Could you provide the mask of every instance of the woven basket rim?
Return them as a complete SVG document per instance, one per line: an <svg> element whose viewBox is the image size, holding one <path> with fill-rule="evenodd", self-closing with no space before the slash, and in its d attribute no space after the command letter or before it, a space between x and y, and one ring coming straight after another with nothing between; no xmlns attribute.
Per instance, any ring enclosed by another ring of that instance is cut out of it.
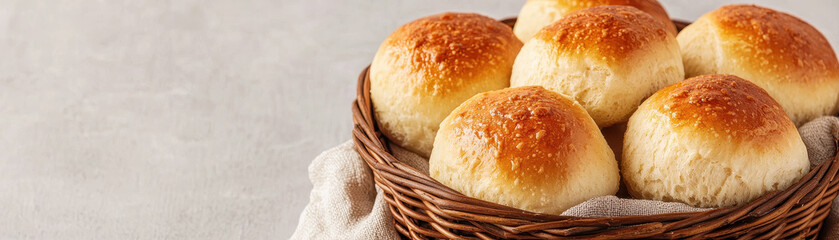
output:
<svg viewBox="0 0 839 240"><path fill-rule="evenodd" d="M839 178L835 178L839 170L839 154L831 161L827 161L814 167L797 183L782 191L770 192L746 205L718 208L704 211L616 217L587 218L535 213L468 197L440 183L396 158L390 148L390 143L379 130L370 99L369 66L358 77L357 98L352 105L354 129L352 134L356 149L374 174L375 183L383 192L398 232L413 239L436 238L473 238L490 239L499 238L538 239L576 237L617 238L683 238L687 237L708 238L763 236L805 238L816 237L833 201L839 191ZM673 20L680 30L690 23L684 21ZM516 18L500 20L512 27Z"/></svg>

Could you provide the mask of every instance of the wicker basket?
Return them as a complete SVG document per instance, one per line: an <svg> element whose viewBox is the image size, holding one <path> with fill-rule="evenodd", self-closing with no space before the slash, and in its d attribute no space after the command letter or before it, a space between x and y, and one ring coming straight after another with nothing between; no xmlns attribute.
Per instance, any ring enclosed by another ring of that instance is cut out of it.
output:
<svg viewBox="0 0 839 240"><path fill-rule="evenodd" d="M353 103L353 138L357 150L372 170L376 183L382 190L394 219L394 225L401 234L412 239L441 238L470 239L577 239L584 238L607 239L650 238L663 239L686 238L698 239L717 238L768 239L788 238L799 239L816 237L839 189L839 181L836 177L839 170L839 156L814 168L797 183L783 191L769 193L744 206L720 208L701 212L677 213L655 215L600 218L582 218L533 213L468 197L457 192L403 163L393 155L387 139L380 133L373 113L369 91L368 67L359 75L357 98ZM674 21L680 31L687 23ZM501 20L511 26L516 19Z"/></svg>

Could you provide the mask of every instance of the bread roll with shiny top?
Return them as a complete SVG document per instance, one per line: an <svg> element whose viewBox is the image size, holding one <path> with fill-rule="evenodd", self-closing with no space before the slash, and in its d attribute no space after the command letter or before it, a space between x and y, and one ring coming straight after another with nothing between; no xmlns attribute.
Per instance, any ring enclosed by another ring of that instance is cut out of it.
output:
<svg viewBox="0 0 839 240"><path fill-rule="evenodd" d="M514 30L516 36L520 39L525 42L531 38L542 28L558 20L569 13L579 10L596 6L605 5L615 5L632 6L651 15L657 20L665 25L665 29L675 35L677 33L676 28L663 7L658 1L654 0L528 0L522 8L516 22Z"/></svg>
<svg viewBox="0 0 839 240"><path fill-rule="evenodd" d="M532 39L525 44L515 61L511 81L511 87L539 85L567 96L579 102L588 112L600 127L607 127L617 123L625 122L643 99L660 89L684 79L684 72L678 43L673 34L666 30L665 26L648 14L632 7L624 6L598 6L577 11L544 28Z"/></svg>
<svg viewBox="0 0 839 240"><path fill-rule="evenodd" d="M474 96L453 111L443 122L436 138L429 164L430 177L470 197L539 213L559 214L571 207L593 197L614 194L618 190L619 178L617 163L612 152L596 125L583 108L572 100L538 86L532 86L492 91Z"/></svg>
<svg viewBox="0 0 839 240"><path fill-rule="evenodd" d="M683 30L677 37L681 46L686 75L690 77L707 74L733 74L751 81L765 90L783 107L790 118L798 125L805 123L820 116L836 114L839 97L839 62L830 44L820 32L807 23L796 17L785 13L753 5L728 5L703 16Z"/></svg>
<svg viewBox="0 0 839 240"><path fill-rule="evenodd" d="M682 202L699 207L724 207L744 204L771 191L782 190L794 183L810 169L806 148L794 125L781 108L765 91L755 84L732 75L702 75L673 85L659 91L644 102L629 120L625 136L621 170L630 193L637 198Z"/></svg>
<svg viewBox="0 0 839 240"><path fill-rule="evenodd" d="M482 15L465 13L445 13L419 19L404 25L391 34L381 45L370 68L370 88L373 105L381 130L390 140L408 149L426 157L430 154L434 137L440 123L453 109L473 95L481 92L508 87L512 64L522 44L513 34L509 26Z"/></svg>

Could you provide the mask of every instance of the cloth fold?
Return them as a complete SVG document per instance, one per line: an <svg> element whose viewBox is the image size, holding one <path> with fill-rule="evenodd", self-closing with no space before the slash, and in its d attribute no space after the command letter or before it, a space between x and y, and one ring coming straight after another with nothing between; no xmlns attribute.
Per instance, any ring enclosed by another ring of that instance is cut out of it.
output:
<svg viewBox="0 0 839 240"><path fill-rule="evenodd" d="M349 141L320 154L311 164L308 170L313 189L310 195L310 201L301 214L296 230L290 239L400 239L392 223L392 217L386 202L383 198L382 190L375 186L372 173L355 150L353 141ZM604 196L591 199L565 211L562 215L585 217L604 217L638 215L647 215L676 212L700 211L705 209L696 208L680 203L633 199L624 199L613 196ZM837 150L835 142L839 137L839 117L827 116L812 121L800 127L799 131L805 144L812 166L834 158ZM834 200L833 207L822 228L820 238L830 240L839 240L839 201ZM394 155L407 164L423 172L427 172L428 166L427 160L414 153L393 145Z"/></svg>

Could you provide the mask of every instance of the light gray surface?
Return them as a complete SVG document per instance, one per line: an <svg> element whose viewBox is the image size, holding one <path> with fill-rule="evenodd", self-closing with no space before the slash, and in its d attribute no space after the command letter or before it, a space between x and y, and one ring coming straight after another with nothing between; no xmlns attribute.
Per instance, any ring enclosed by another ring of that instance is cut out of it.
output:
<svg viewBox="0 0 839 240"><path fill-rule="evenodd" d="M321 1L317 0L247 1L48 1L0 0L0 207L0 239L257 239L289 237L311 188L306 172L307 165L319 152L349 139L351 125L349 105L355 94L355 76L371 59L379 43L396 27L415 18L444 11L472 11L495 17L516 16L523 0L459 1L431 0ZM835 19L839 1L765 1L760 4L791 12L817 26L838 47L839 29ZM674 18L692 19L724 3L717 1L662 1Z"/></svg>

